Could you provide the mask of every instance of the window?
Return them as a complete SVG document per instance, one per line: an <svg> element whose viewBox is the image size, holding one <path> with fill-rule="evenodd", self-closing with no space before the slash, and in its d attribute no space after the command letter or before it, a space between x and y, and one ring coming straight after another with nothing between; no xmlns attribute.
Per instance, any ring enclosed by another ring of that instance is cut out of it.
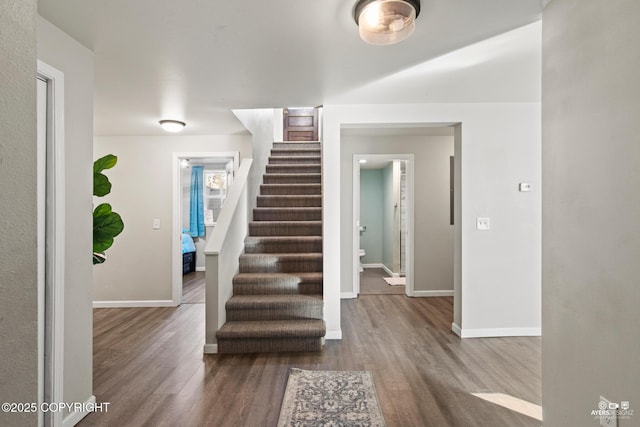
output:
<svg viewBox="0 0 640 427"><path fill-rule="evenodd" d="M222 207L226 198L228 185L229 185L228 179L229 177L226 170L205 170L203 176L204 183L203 188L204 212L204 220L206 226L215 226Z"/></svg>

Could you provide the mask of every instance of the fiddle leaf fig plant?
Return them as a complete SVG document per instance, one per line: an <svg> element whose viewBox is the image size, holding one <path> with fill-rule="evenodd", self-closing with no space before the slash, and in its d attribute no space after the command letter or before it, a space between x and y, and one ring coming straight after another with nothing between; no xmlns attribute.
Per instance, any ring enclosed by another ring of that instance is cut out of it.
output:
<svg viewBox="0 0 640 427"><path fill-rule="evenodd" d="M93 210L93 265L103 263L106 259L105 251L112 246L115 237L123 231L124 227L122 219L118 213L112 211L111 205L107 203L101 203ZM117 164L117 157L113 155L109 154L95 161L93 169L93 185L94 183L93 196L102 197L110 193L112 185L107 176L102 173L104 170L112 168Z"/></svg>

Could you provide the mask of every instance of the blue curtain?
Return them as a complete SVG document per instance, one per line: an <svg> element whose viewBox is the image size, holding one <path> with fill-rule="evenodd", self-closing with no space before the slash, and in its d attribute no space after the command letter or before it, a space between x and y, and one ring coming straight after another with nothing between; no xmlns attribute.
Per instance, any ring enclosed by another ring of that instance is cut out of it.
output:
<svg viewBox="0 0 640 427"><path fill-rule="evenodd" d="M192 237L205 237L204 214L203 187L203 166L193 166L192 168L190 192L190 233Z"/></svg>

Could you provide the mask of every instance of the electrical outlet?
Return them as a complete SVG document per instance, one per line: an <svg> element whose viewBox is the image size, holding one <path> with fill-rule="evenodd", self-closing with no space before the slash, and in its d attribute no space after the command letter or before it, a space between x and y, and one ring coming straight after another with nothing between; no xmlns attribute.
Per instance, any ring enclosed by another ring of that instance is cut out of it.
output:
<svg viewBox="0 0 640 427"><path fill-rule="evenodd" d="M605 409L608 415L605 414L605 411L601 412L600 419L600 426L607 427L618 427L617 418L617 414L618 404L610 402L609 400L601 396L600 395L600 400L599 409Z"/></svg>
<svg viewBox="0 0 640 427"><path fill-rule="evenodd" d="M489 218L485 218L477 217L477 230L489 230L490 228L490 220Z"/></svg>

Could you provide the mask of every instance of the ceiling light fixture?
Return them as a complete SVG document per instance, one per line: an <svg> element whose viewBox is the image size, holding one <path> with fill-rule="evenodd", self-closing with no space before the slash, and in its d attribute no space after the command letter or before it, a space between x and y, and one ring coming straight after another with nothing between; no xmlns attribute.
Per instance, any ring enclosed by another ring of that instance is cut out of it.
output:
<svg viewBox="0 0 640 427"><path fill-rule="evenodd" d="M402 41L409 37L413 32L415 28L415 20L420 12L420 0L358 0L355 6L354 13L355 20L359 27L359 32L360 36L365 42L376 45L388 45L397 43Z"/></svg>
<svg viewBox="0 0 640 427"><path fill-rule="evenodd" d="M170 132L174 133L182 131L183 129L186 125L184 122L175 120L160 120L159 123L164 130Z"/></svg>

